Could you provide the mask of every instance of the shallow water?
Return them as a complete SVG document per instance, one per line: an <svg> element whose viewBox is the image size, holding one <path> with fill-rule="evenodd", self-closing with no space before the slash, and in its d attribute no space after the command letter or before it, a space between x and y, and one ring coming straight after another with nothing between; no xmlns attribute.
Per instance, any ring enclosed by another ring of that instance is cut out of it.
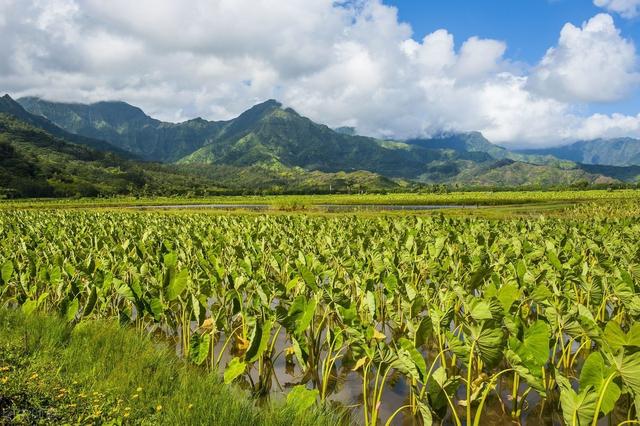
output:
<svg viewBox="0 0 640 426"><path fill-rule="evenodd" d="M318 209L331 212L352 211L417 211L447 209L474 209L479 207L476 205L407 205L373 204L354 204L350 205L336 204L315 204L304 209ZM202 209L225 210L248 210L259 211L277 208L268 204L185 204L181 205L138 206L132 206L128 208L147 210L148 209Z"/></svg>

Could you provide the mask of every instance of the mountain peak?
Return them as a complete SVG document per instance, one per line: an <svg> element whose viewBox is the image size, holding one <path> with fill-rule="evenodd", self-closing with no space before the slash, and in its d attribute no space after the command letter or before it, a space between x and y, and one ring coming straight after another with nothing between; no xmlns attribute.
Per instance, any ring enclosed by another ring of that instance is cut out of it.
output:
<svg viewBox="0 0 640 426"><path fill-rule="evenodd" d="M269 99L256 106L259 106L261 105L270 107L281 108L282 106L282 104L278 101L274 99Z"/></svg>
<svg viewBox="0 0 640 426"><path fill-rule="evenodd" d="M262 114L270 112L274 110L282 108L282 104L276 100L272 99L267 100L261 103L257 104L250 108L241 115L245 115L245 114L249 115Z"/></svg>
<svg viewBox="0 0 640 426"><path fill-rule="evenodd" d="M21 105L15 101L12 97L6 94L0 98L0 112L1 112L16 116L22 116L28 113L23 109Z"/></svg>

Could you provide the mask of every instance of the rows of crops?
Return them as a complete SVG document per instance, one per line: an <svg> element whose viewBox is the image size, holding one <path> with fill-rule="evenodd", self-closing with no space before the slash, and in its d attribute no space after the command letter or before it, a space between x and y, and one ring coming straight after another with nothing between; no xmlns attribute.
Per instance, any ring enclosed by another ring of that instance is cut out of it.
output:
<svg viewBox="0 0 640 426"><path fill-rule="evenodd" d="M252 390L257 397L290 390L299 398L314 399L352 411L351 419L369 425L399 422L426 424L472 424L503 423L511 419L528 424L566 423L572 425L594 424L606 416L613 422L634 422L640 412L640 300L640 217L636 213L617 216L605 208L586 206L578 219L518 219L498 221L466 218L394 216L385 217L278 215L229 215L52 211L0 211L0 304L30 312L38 310L58 312L72 323L97 318L119 318L122 323L174 340L181 355L204 368L221 371L227 383L235 382ZM624 204L619 210L640 212L637 204Z"/></svg>

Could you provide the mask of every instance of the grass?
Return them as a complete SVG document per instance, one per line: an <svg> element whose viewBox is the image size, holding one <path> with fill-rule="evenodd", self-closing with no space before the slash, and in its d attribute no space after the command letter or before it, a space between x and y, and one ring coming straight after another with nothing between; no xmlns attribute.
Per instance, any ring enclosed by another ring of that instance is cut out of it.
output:
<svg viewBox="0 0 640 426"><path fill-rule="evenodd" d="M27 317L18 311L0 310L0 424L90 424L227 425L333 425L342 422L337 414L320 409L302 410L283 399L264 403L258 407L249 394L234 386L225 386L216 374L210 374L182 362L166 345L142 336L134 330L120 328L115 322L87 321L72 327L61 319L39 315Z"/></svg>
<svg viewBox="0 0 640 426"><path fill-rule="evenodd" d="M368 205L457 205L501 206L519 204L570 203L604 200L640 200L640 190L624 189L622 190L570 190L546 191L454 192L445 194L431 193L409 193L346 195L290 195L268 196L223 196L192 198L178 197L135 198L131 197L72 199L0 200L0 208L68 208L142 206L221 204L265 204L276 210L291 211L303 210L324 204L353 205L363 204Z"/></svg>

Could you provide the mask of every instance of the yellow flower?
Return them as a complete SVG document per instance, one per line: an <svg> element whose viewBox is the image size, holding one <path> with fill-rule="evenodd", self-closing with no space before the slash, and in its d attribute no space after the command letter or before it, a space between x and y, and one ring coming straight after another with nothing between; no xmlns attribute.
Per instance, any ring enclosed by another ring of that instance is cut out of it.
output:
<svg viewBox="0 0 640 426"><path fill-rule="evenodd" d="M39 377L38 373L33 373L30 378L32 380L33 380Z"/></svg>
<svg viewBox="0 0 640 426"><path fill-rule="evenodd" d="M124 416L125 418L129 417L130 413L126 412L125 414L124 412Z"/></svg>
<svg viewBox="0 0 640 426"><path fill-rule="evenodd" d="M156 405L156 411L161 411L162 409L162 405L158 405L157 407Z"/></svg>
<svg viewBox="0 0 640 426"><path fill-rule="evenodd" d="M140 393L140 391L141 393L143 389L142 387L138 387L136 390L136 392Z"/></svg>
<svg viewBox="0 0 640 426"><path fill-rule="evenodd" d="M137 399L139 395L138 394L134 394L132 397L132 399Z"/></svg>
<svg viewBox="0 0 640 426"><path fill-rule="evenodd" d="M10 367L6 366L4 367L0 367L0 372L5 372L10 370Z"/></svg>
<svg viewBox="0 0 640 426"><path fill-rule="evenodd" d="M193 408L193 404L189 404L188 407L188 409L192 409Z"/></svg>
<svg viewBox="0 0 640 426"><path fill-rule="evenodd" d="M7 377L3 377L0 381L3 383L1 384L6 384L8 382L9 378Z"/></svg>

